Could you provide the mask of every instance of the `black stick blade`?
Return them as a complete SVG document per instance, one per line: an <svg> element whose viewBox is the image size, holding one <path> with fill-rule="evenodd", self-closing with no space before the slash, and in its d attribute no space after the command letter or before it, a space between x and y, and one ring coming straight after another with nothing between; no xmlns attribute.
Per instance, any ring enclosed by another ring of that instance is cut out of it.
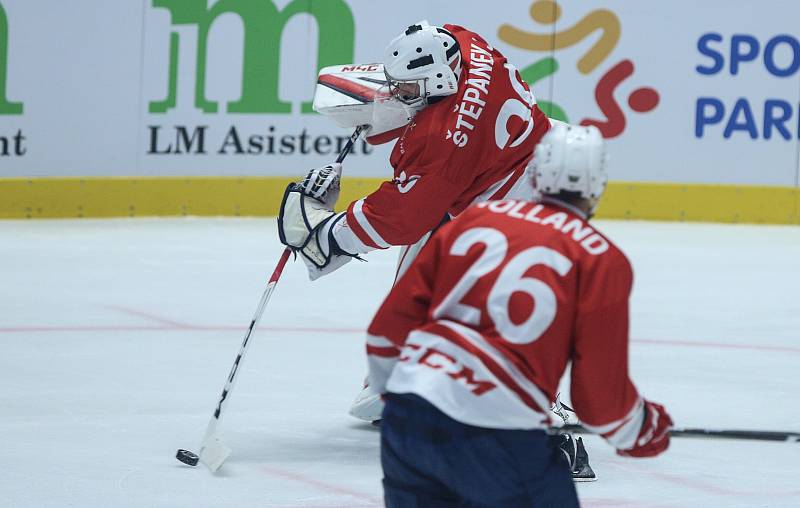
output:
<svg viewBox="0 0 800 508"><path fill-rule="evenodd" d="M199 461L199 456L193 452L183 449L179 449L176 454L176 458L181 462L187 465L192 466L196 466Z"/></svg>

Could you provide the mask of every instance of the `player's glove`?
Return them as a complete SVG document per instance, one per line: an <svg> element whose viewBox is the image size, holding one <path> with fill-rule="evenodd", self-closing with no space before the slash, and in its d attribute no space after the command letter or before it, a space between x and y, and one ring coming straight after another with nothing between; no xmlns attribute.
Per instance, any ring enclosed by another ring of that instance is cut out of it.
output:
<svg viewBox="0 0 800 508"><path fill-rule="evenodd" d="M334 226L345 217L344 213L336 214L333 209L338 198L340 187L341 164L336 163L312 170L302 181L289 184L285 190L278 219L279 235L282 243L301 255L309 271L311 281L342 266L355 256L342 250L335 241L332 232Z"/></svg>
<svg viewBox="0 0 800 508"><path fill-rule="evenodd" d="M649 401L644 401L644 408L645 414L643 423L640 431L632 448L625 450L616 450L619 455L639 458L656 456L665 451L669 447L670 436L669 432L673 425L673 421L662 405Z"/></svg>

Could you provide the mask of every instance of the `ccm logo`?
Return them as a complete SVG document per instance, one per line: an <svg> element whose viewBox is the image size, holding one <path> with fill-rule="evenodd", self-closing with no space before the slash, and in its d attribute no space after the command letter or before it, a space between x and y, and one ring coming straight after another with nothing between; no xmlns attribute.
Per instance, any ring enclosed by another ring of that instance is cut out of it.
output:
<svg viewBox="0 0 800 508"><path fill-rule="evenodd" d="M406 343L399 361L415 363L434 370L440 371L456 382L463 385L476 396L480 396L497 387L490 381L476 379L475 372L468 367L460 363L456 358L436 349Z"/></svg>

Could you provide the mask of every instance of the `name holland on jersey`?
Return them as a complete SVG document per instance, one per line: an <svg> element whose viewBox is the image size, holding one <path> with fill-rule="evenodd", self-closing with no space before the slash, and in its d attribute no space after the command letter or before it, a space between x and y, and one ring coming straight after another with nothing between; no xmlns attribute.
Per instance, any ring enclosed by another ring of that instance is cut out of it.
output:
<svg viewBox="0 0 800 508"><path fill-rule="evenodd" d="M597 233L580 219L574 218L568 221L569 215L564 212L556 211L547 215L541 215L545 207L538 203L524 214L519 211L532 203L526 201L504 200L500 201L483 202L475 205L479 208L484 208L494 213L504 214L512 218L519 219L538 224L550 226L561 233L568 235L590 254L595 255L601 255L609 249L609 244L601 235Z"/></svg>

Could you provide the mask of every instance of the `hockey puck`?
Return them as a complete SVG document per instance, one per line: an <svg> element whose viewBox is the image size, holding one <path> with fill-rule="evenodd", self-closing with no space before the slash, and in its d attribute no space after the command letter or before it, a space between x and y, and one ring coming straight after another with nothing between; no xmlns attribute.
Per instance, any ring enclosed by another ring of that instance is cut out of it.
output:
<svg viewBox="0 0 800 508"><path fill-rule="evenodd" d="M183 449L179 449L176 454L176 458L181 462L190 466L196 466L199 460L199 456L193 452Z"/></svg>

